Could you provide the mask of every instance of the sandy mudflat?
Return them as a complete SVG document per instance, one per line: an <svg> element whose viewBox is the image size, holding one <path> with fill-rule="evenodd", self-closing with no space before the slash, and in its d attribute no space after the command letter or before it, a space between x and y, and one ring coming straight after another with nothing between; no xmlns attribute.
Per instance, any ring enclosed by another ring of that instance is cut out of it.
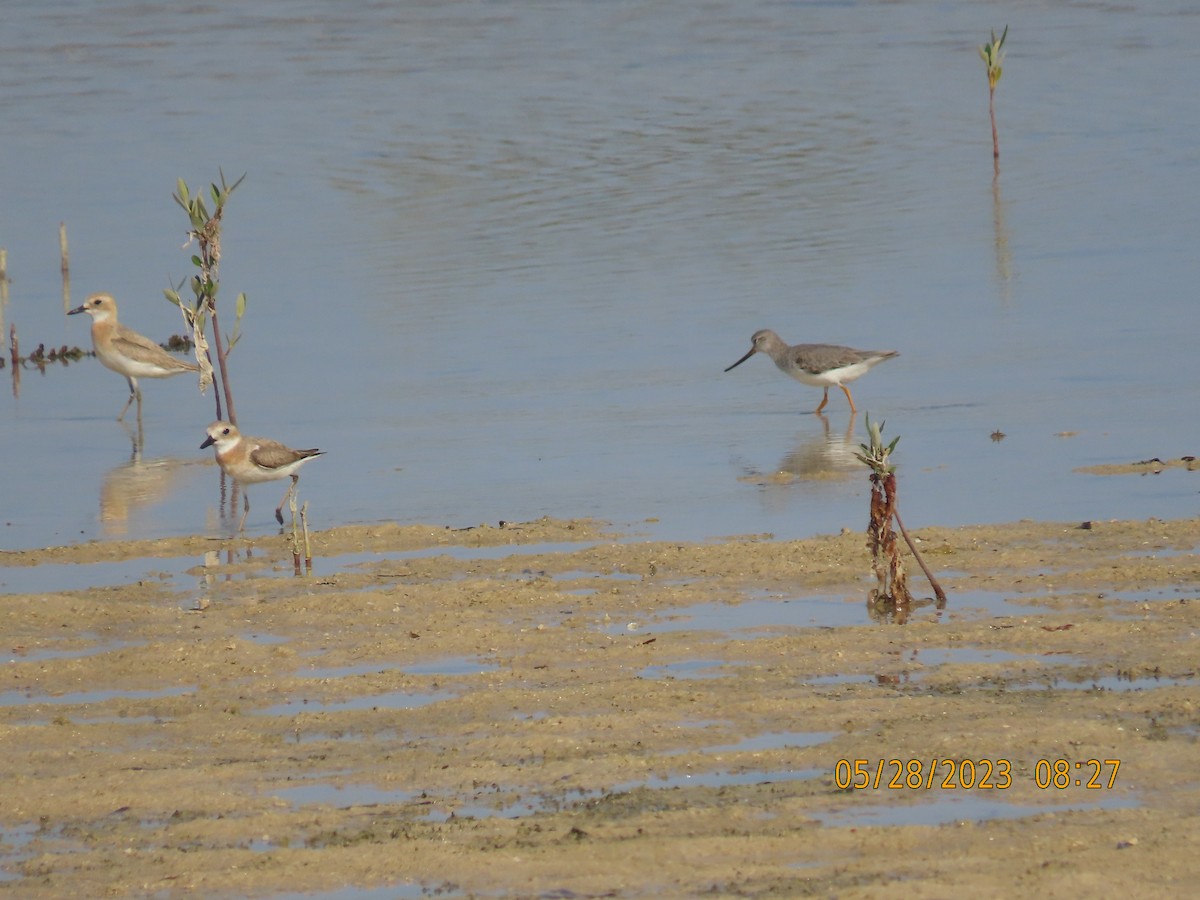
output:
<svg viewBox="0 0 1200 900"><path fill-rule="evenodd" d="M314 574L295 578L286 539L109 542L0 555L6 567L128 561L141 580L53 594L0 596L5 631L0 713L0 897L253 896L391 886L395 897L835 897L1181 896L1199 883L1200 703L1200 520L1021 524L915 531L950 597L946 608L918 607L903 625L868 615L869 563L861 533L790 542L750 535L704 544L658 543L606 532L602 523L551 521L463 530L376 525L317 533ZM915 564L909 574L916 593L929 593ZM838 786L850 776L871 782L861 791Z"/></svg>

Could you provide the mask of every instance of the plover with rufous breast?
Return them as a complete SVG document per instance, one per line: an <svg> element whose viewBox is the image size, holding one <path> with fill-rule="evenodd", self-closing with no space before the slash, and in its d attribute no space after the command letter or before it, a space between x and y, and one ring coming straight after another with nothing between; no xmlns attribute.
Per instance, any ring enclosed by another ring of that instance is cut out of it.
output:
<svg viewBox="0 0 1200 900"><path fill-rule="evenodd" d="M173 356L152 340L118 322L117 304L110 294L98 293L89 296L82 305L69 311L68 315L87 313L91 318L91 333L95 354L104 366L126 377L130 392L129 396L117 419L121 421L132 403L137 400L139 422L141 417L142 399L138 378L164 378L188 372L199 372L197 364Z"/></svg>

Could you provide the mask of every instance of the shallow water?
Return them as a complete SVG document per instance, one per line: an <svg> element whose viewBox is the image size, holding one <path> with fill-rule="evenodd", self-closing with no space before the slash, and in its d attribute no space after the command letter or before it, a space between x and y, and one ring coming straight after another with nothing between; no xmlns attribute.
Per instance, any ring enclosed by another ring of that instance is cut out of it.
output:
<svg viewBox="0 0 1200 900"><path fill-rule="evenodd" d="M1069 803L1044 806L1014 804L980 793L965 792L957 796L941 797L930 802L908 803L837 802L817 816L826 824L841 827L928 825L1025 817L1077 810L1126 808L1137 805L1136 797L1102 795L1088 792L1071 794ZM714 788L809 780L829 775L822 769L784 770L751 769L740 771L683 772L628 781L607 790L582 791L576 796L548 798L525 797L499 807L483 804L444 804L432 798L428 818L442 822L449 815L472 818L523 818L551 809L642 789L669 791L692 788ZM373 784L338 785L316 782L271 790L272 794L295 805L327 805L339 808L413 803L420 792L408 790L384 790Z"/></svg>
<svg viewBox="0 0 1200 900"><path fill-rule="evenodd" d="M187 557L158 558L86 563L41 563L36 566L0 566L0 593L31 593L42 591L82 590L91 587L124 584L134 581L160 582L165 590L176 590L179 582L184 579L183 573L197 565L197 560Z"/></svg>
<svg viewBox="0 0 1200 900"><path fill-rule="evenodd" d="M1130 808L1138 805L1137 799L1127 796L1103 796L1089 793L1083 802L1045 806L1010 804L1001 799L992 799L985 794L974 795L965 792L958 796L944 797L929 803L903 804L857 805L819 816L825 825L851 827L914 825L936 826L957 822L974 822L1052 814L1077 810Z"/></svg>
<svg viewBox="0 0 1200 900"><path fill-rule="evenodd" d="M350 887L329 891L273 893L269 895L270 900L410 900L433 896L448 898L465 896L451 885L433 887L412 883L396 883L385 886L368 888Z"/></svg>
<svg viewBox="0 0 1200 900"><path fill-rule="evenodd" d="M125 322L160 339L181 329L161 290L189 274L184 218L170 196L180 175L194 186L247 173L228 210L221 274L226 298L249 293L244 335L231 361L242 427L329 454L305 468L300 488L315 527L383 519L463 525L543 516L593 516L679 540L768 530L786 538L864 526L867 484L848 455L864 436L864 412L900 437L901 504L908 526L1037 518L1070 520L1193 515L1197 485L1191 472L1105 478L1072 472L1078 466L1190 454L1197 444L1193 298L1200 207L1180 195L1200 174L1191 82L1177 75L1195 55L1196 11L1184 2L1108 5L1028 2L1011 17L1005 73L997 94L1002 173L993 180L985 78L975 47L1001 25L974 4L937 2L572 4L318 4L265 0L250 9L17 1L0 36L0 111L6 129L0 231L12 281L3 330L15 323L23 348L88 343L86 323L62 317L57 224L69 227L72 304L96 289L115 293ZM93 360L21 373L19 395L0 399L0 548L43 546L105 537L224 533L217 472L199 446L214 406L181 379L145 383L144 451L135 460L129 434L112 420L127 392L122 379ZM808 414L820 398L758 358L724 375L760 326L793 341L830 341L902 351L853 386L861 413L852 419L836 390L826 420ZM250 533L270 533L282 485L253 487Z"/></svg>
<svg viewBox="0 0 1200 900"><path fill-rule="evenodd" d="M0 707L18 706L49 705L77 706L92 710L98 705L114 700L134 701L178 696L194 692L196 688L191 686L145 690L105 690L85 691L55 695L43 694L35 690L11 690L0 692Z"/></svg>
<svg viewBox="0 0 1200 900"><path fill-rule="evenodd" d="M792 597L767 596L736 603L704 602L668 610L644 620L619 621L603 625L607 634L635 633L653 635L682 631L714 631L727 634L742 631L748 636L799 627L822 628L862 625L885 620L873 615L868 605L861 597L849 599L843 595ZM1031 616L1046 612L1042 608L1017 602L995 592L979 591L964 591L955 595L944 610L938 612L933 605L916 606L907 621L940 621L943 617L964 618L980 618L1004 616Z"/></svg>
<svg viewBox="0 0 1200 900"><path fill-rule="evenodd" d="M324 702L306 697L295 698L260 710L255 710L256 714L269 716L292 715L303 713L329 713L333 712L377 709L398 710L414 709L451 698L456 695L450 692L440 691L424 693L409 691L392 691L384 693L353 697L349 699L338 701Z"/></svg>

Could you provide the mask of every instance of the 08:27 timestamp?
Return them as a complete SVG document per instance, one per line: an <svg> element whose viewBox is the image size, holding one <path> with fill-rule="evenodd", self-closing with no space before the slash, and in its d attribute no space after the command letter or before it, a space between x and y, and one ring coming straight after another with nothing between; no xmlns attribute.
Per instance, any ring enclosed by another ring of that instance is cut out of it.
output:
<svg viewBox="0 0 1200 900"><path fill-rule="evenodd" d="M1121 760L1117 759L1092 759L1072 761L1065 759L1038 759L1034 767L1034 784L1041 789L1065 789L1072 786L1090 789L1111 789L1115 786ZM1102 777L1105 769L1111 767L1111 771L1106 778Z"/></svg>
<svg viewBox="0 0 1200 900"><path fill-rule="evenodd" d="M888 759L838 759L834 771L835 786L842 790L883 789L900 790L1007 789L1013 785L1013 765L1009 759ZM1063 790L1073 786L1091 789L1113 789L1121 761L1117 759L1092 760L1042 759L1036 760L1033 769L1034 783L1037 788Z"/></svg>

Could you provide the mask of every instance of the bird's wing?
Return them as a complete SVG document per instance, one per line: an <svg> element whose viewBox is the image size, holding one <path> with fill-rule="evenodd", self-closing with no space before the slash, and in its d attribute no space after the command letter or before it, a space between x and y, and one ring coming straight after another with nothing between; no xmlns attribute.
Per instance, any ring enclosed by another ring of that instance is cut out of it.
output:
<svg viewBox="0 0 1200 900"><path fill-rule="evenodd" d="M198 365L175 357L155 342L138 333L121 327L112 337L112 343L115 351L128 359L156 365L168 369L197 371Z"/></svg>
<svg viewBox="0 0 1200 900"><path fill-rule="evenodd" d="M805 371L816 374L860 362L863 356L860 352L851 348L837 345L799 345L792 348L795 362L798 367Z"/></svg>
<svg viewBox="0 0 1200 900"><path fill-rule="evenodd" d="M301 459L305 459L320 454L319 450L295 450L277 442L264 439L257 439L254 447L250 452L249 457L252 462L260 467L267 469L276 469L288 465Z"/></svg>
<svg viewBox="0 0 1200 900"><path fill-rule="evenodd" d="M120 327L113 336L113 342L123 350L128 351L133 348L139 348L143 350L165 352L159 345L150 339L132 330Z"/></svg>
<svg viewBox="0 0 1200 900"><path fill-rule="evenodd" d="M268 440L258 440L249 455L250 460L257 465L266 469L276 469L293 462L300 458L300 454L284 445Z"/></svg>

